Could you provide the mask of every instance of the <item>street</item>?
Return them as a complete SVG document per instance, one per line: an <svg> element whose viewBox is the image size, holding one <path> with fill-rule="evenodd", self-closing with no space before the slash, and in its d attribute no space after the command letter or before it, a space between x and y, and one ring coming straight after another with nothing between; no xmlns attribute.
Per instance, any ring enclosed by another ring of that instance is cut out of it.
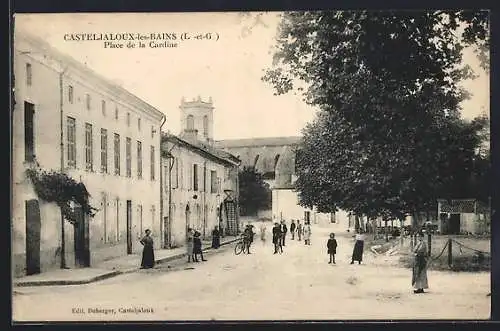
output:
<svg viewBox="0 0 500 331"><path fill-rule="evenodd" d="M182 260L162 264L151 270L143 270L87 285L14 288L13 300L13 321L86 321L109 320L307 320L380 319L488 319L490 314L490 273L457 273L429 271L429 293L414 295L411 286L411 270L400 268L381 256L376 257L365 249L363 264L349 265L353 244L350 236L338 234L337 265L329 265L326 250L326 239L331 230L328 225L312 225L311 247L288 236L283 254L274 254L270 235L271 225L267 224L267 242L263 245L257 233L249 255L234 255L234 244L223 247L218 251L206 254L207 262L187 264Z"/></svg>

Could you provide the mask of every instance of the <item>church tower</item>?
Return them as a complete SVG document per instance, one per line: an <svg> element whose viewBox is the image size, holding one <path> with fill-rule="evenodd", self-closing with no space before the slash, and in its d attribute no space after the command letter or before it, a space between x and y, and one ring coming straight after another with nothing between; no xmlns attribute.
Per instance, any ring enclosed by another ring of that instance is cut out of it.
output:
<svg viewBox="0 0 500 331"><path fill-rule="evenodd" d="M197 98L187 102L184 98L182 98L180 107L181 111L181 132L180 137L191 143L197 143L197 142L205 144L213 145L213 106L212 97L209 98L208 102L202 101L200 95Z"/></svg>

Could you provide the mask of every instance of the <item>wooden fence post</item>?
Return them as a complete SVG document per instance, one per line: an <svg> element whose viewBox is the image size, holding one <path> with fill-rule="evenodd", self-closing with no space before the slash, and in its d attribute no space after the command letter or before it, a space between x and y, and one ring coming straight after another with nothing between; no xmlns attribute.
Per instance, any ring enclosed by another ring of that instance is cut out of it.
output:
<svg viewBox="0 0 500 331"><path fill-rule="evenodd" d="M452 240L450 239L448 239L448 265L451 269L452 265Z"/></svg>
<svg viewBox="0 0 500 331"><path fill-rule="evenodd" d="M428 236L428 256L431 256L432 242L431 238L431 234L429 231Z"/></svg>

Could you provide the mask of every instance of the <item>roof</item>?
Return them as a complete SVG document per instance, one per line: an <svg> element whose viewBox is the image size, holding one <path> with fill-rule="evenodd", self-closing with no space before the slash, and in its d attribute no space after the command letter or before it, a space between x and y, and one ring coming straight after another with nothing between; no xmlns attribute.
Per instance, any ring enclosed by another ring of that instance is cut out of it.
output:
<svg viewBox="0 0 500 331"><path fill-rule="evenodd" d="M265 146L273 146L290 145L294 145L299 144L302 137L298 136L290 136L286 137L268 137L258 138L238 139L220 140L215 142L216 146L220 148L248 147Z"/></svg>
<svg viewBox="0 0 500 331"><path fill-rule="evenodd" d="M161 119L166 116L162 112L119 85L97 73L85 65L76 60L72 57L61 52L39 37L25 31L16 28L14 40L14 45L16 45L15 40L17 39L21 39L40 49L42 51L47 55L51 57L58 62L60 62L94 79L105 88L106 88L112 93L119 97L123 97L127 98L136 104L139 108L141 107L150 112L150 114Z"/></svg>
<svg viewBox="0 0 500 331"><path fill-rule="evenodd" d="M162 142L167 141L184 147L202 156L210 159L216 162L227 164L233 166L240 164L240 160L231 154L214 148L209 148L195 145L186 141L182 139L177 136L170 134L162 134Z"/></svg>

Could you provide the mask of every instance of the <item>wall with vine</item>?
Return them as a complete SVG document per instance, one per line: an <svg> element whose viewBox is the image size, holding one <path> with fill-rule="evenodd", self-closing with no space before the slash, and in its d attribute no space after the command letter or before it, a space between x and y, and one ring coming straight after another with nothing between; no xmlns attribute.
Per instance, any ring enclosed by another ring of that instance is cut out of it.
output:
<svg viewBox="0 0 500 331"><path fill-rule="evenodd" d="M95 216L97 209L90 205L89 201L90 195L84 184L75 180L66 174L61 172L44 170L38 167L26 169L26 174L32 183L36 194L42 200L48 202L57 204L61 209L63 217L72 224L75 225L77 221L76 215L70 204L75 203L81 206L83 213L91 217Z"/></svg>

